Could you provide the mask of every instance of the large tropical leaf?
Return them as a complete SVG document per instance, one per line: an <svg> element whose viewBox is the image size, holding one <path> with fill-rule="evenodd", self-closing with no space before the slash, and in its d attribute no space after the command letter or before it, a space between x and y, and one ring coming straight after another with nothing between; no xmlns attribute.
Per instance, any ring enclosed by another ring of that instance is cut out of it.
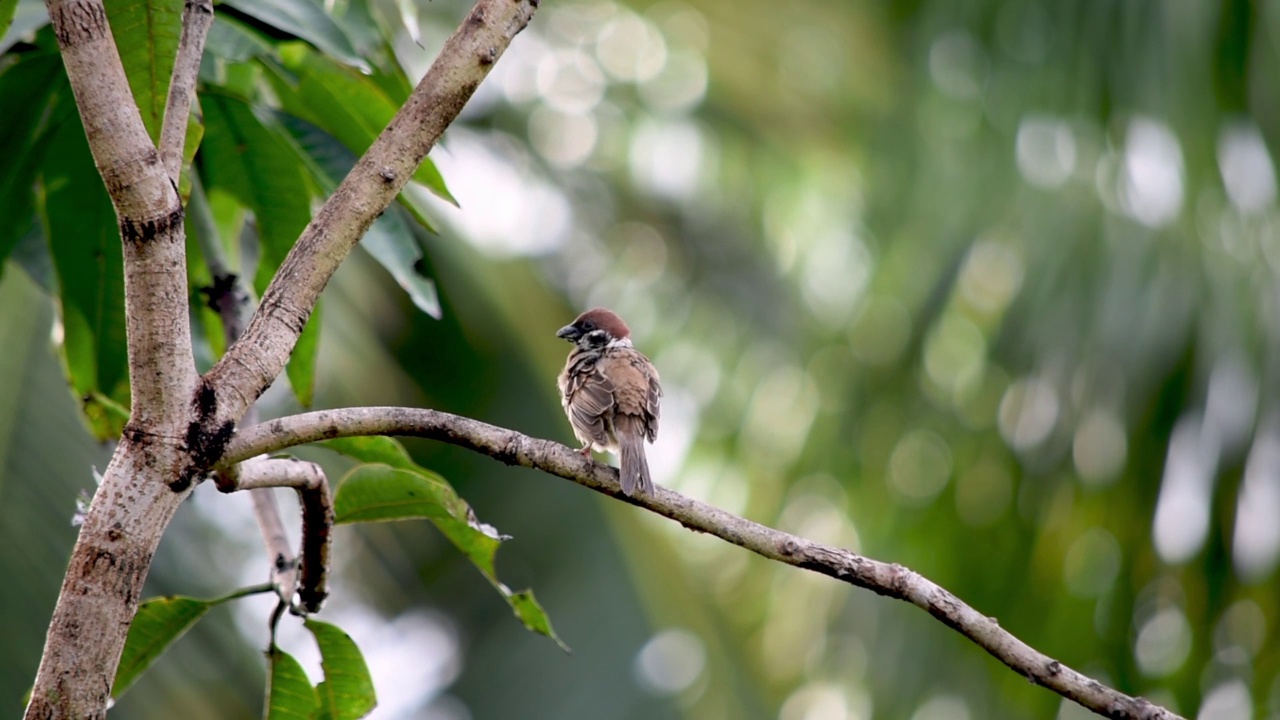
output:
<svg viewBox="0 0 1280 720"><path fill-rule="evenodd" d="M322 51L331 55L356 68L368 69L368 65L359 55L345 31L325 10L320 4L311 0L273 0L267 3L256 0L226 0L226 5L271 27L307 41Z"/></svg>
<svg viewBox="0 0 1280 720"><path fill-rule="evenodd" d="M443 477L413 462L401 444L392 438L374 436L336 439L322 443L325 447L366 463L353 469L340 483L334 499L335 520L336 524L422 518L431 521L477 568L509 604L515 614L527 628L551 638L564 649L569 650L555 633L545 612L529 590L513 592L497 578L494 557L503 538L494 528L479 521L470 507Z"/></svg>
<svg viewBox="0 0 1280 720"><path fill-rule="evenodd" d="M115 212L95 167L78 115L67 113L64 121L53 132L41 174L40 215L56 270L63 332L62 350L72 386L81 401L93 433L101 439L118 437L126 419L129 400L124 303L124 285L122 252Z"/></svg>
<svg viewBox="0 0 1280 720"><path fill-rule="evenodd" d="M0 73L0 98L5 98L8 109L0 115L0 147L7 148L5 161L0 162L0 217L6 218L0 225L0 268L18 241L31 226L34 218L34 187L40 163L51 135L46 130L55 102L60 98L65 105L68 99L61 60L55 55L47 53L33 53L20 57ZM70 109L63 107L60 113L64 117Z"/></svg>
<svg viewBox="0 0 1280 720"><path fill-rule="evenodd" d="M423 252L408 221L404 217L406 205L390 208L374 221L360 242L360 246L377 260L406 292L417 307L432 318L440 319L442 311L434 281L422 273L420 268ZM356 160L355 155L325 131L306 121L284 115L283 122L308 161L308 166L317 182L326 192L331 191L353 166ZM423 217L420 223L430 228Z"/></svg>
<svg viewBox="0 0 1280 720"><path fill-rule="evenodd" d="M254 285L260 296L310 219L310 185L301 160L272 116L256 110L243 100L222 93L208 92L202 98L206 129L201 155L204 178L208 187L224 190L254 212L258 233L260 252ZM307 405L311 399L319 328L317 308L305 327L286 370L300 403Z"/></svg>
<svg viewBox="0 0 1280 720"><path fill-rule="evenodd" d="M275 647L268 649L269 666L265 716L267 720L311 720L319 708L319 702L315 688L311 684L301 665L290 655Z"/></svg>
<svg viewBox="0 0 1280 720"><path fill-rule="evenodd" d="M172 596L150 599L141 604L130 628L112 689L112 698L119 698L169 646L189 630L217 601L209 601L186 597Z"/></svg>
<svg viewBox="0 0 1280 720"><path fill-rule="evenodd" d="M315 688L319 701L319 711L316 716L317 720L358 720L369 714L377 704L373 683L362 654L350 636L334 625L309 618L304 624L314 636L320 651L325 680Z"/></svg>
<svg viewBox="0 0 1280 720"><path fill-rule="evenodd" d="M372 78L339 63L301 43L291 43L280 47L280 60L296 79L291 88L284 88L285 81L278 75L269 75L280 94L285 110L322 128L335 137L354 153L363 153L389 123L400 107ZM414 173L414 179L448 202L457 203L431 159L426 157Z"/></svg>
<svg viewBox="0 0 1280 720"><path fill-rule="evenodd" d="M141 112L143 121L154 143L159 141L170 81L182 27L183 3L179 0L104 0L108 18L134 98Z"/></svg>

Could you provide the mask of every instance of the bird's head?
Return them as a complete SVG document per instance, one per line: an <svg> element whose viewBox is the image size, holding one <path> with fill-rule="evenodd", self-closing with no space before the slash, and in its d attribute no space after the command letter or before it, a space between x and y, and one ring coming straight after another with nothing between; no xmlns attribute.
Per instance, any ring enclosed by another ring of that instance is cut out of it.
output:
<svg viewBox="0 0 1280 720"><path fill-rule="evenodd" d="M580 314L570 325L563 327L557 332L557 336L575 344L584 349L599 349L607 346L630 345L630 331L625 322L613 312L604 308L596 308Z"/></svg>

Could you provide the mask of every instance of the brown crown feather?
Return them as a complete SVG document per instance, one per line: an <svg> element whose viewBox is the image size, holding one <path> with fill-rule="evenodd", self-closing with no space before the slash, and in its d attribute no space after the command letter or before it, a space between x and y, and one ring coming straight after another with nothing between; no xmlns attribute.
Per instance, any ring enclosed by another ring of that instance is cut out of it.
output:
<svg viewBox="0 0 1280 720"><path fill-rule="evenodd" d="M589 323L596 328L601 329L608 333L610 337L617 339L629 337L630 331L625 322L615 313L605 308L595 308L582 313L576 318L573 325L580 329L584 329L584 323Z"/></svg>

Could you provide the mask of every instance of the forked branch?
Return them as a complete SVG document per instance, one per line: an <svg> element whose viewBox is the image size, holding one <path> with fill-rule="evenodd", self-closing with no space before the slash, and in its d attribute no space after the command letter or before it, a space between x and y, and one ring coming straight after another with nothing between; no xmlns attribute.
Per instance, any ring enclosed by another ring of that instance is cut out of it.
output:
<svg viewBox="0 0 1280 720"><path fill-rule="evenodd" d="M470 419L432 410L394 407L367 407L317 411L269 421L242 431L231 441L223 463L235 463L247 458L301 444L339 437L367 435L398 435L431 438L483 453L507 464L541 470L667 517L693 530L710 534L770 559L829 576L856 586L918 606L965 636L1024 677L1100 715L1121 720L1175 720L1180 717L1144 699L1123 694L1035 650L948 591L907 568L870 559L844 549L824 545L756 523L661 487L653 496L626 496L620 491L617 470L595 462L562 445Z"/></svg>

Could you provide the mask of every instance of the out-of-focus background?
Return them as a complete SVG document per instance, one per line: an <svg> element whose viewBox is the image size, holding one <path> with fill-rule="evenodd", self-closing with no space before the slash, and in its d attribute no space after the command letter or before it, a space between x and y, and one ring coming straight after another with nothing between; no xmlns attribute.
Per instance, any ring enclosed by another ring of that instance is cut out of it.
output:
<svg viewBox="0 0 1280 720"><path fill-rule="evenodd" d="M571 443L553 385L567 347L553 333L582 309L602 304L619 311L664 378L663 426L651 459L659 483L761 522L912 568L948 588L1036 648L1111 685L1199 719L1280 718L1276 561L1280 558L1280 284L1275 148L1280 141L1280 5L1251 2L947 0L828 2L547 0L432 155L461 208L434 202L423 270L436 283L443 319L423 315L377 262L356 253L326 291L315 405L394 404L433 407ZM418 461L450 479L483 520L514 536L499 553L499 575L513 588L533 587L573 655L524 630L485 581L425 522L342 527L336 536L334 596L321 616L345 628L364 649L381 702L373 718L659 718L799 720L1081 718L1086 714L1027 682L921 611L755 556L567 483L437 444L408 442ZM75 499L111 455L88 434L52 349L62 333L30 258L5 265L0 287L0 712L15 715L29 686L70 547ZM258 597L215 609L118 703L113 718L248 718L260 712L268 602ZM164 540L148 592L213 596L267 577L247 500L199 487ZM395 58L416 79L469 6L456 0L393 7L418 28L396 35ZM307 636L286 620L281 643L318 675ZM268 416L297 409L286 387L267 394Z"/></svg>

